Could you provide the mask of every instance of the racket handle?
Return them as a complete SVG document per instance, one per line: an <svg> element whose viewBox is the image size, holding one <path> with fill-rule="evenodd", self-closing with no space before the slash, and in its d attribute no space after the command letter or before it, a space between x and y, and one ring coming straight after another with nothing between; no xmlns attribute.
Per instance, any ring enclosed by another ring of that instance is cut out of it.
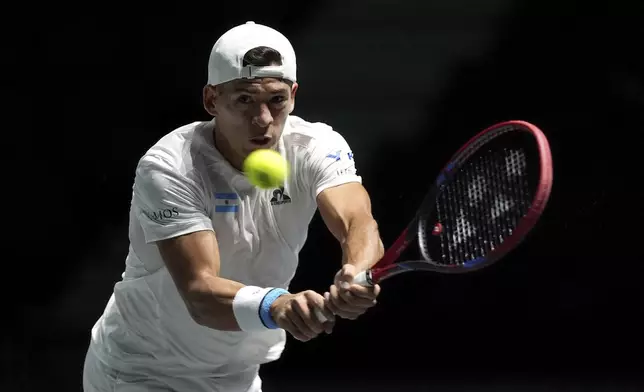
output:
<svg viewBox="0 0 644 392"><path fill-rule="evenodd" d="M328 320L323 314L320 309L317 309L317 307L314 311L319 321L323 323L328 321Z"/></svg>
<svg viewBox="0 0 644 392"><path fill-rule="evenodd" d="M372 271L368 270L367 271L363 271L357 274L354 278L353 282L354 284L358 284L365 287L370 287L374 285L371 282L371 272Z"/></svg>

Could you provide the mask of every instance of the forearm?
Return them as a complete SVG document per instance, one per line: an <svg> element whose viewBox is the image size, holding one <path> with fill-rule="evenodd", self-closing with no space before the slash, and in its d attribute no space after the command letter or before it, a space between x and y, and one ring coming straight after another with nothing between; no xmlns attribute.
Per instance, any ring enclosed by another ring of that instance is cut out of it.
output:
<svg viewBox="0 0 644 392"><path fill-rule="evenodd" d="M271 305L277 298L284 294L288 294L287 290L271 287L260 287L249 285L212 275L202 276L190 284L184 295L184 300L192 317L198 324L214 329L226 331L259 331L269 328L277 328L272 318Z"/></svg>
<svg viewBox="0 0 644 392"><path fill-rule="evenodd" d="M193 281L185 291L184 298L190 314L197 323L210 328L229 331L239 331L240 328L235 316L233 308L233 301L239 290L245 286L241 283L227 279L212 275L205 275Z"/></svg>
<svg viewBox="0 0 644 392"><path fill-rule="evenodd" d="M380 237L377 223L373 218L369 217L359 219L355 219L349 223L345 237L342 242L343 258L343 264L352 264L359 270L365 270L369 268L382 258L384 254L384 247Z"/></svg>
<svg viewBox="0 0 644 392"><path fill-rule="evenodd" d="M269 311L260 306L268 307L280 292L270 287L247 286L239 282L218 276L220 264L218 246L214 232L204 230L158 242L158 248L191 317L199 324L213 329L229 331L251 331L262 330L272 326Z"/></svg>

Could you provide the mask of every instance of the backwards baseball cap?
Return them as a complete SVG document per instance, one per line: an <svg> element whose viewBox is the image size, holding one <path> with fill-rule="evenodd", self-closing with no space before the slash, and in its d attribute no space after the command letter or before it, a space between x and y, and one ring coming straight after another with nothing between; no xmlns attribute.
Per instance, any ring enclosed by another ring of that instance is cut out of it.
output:
<svg viewBox="0 0 644 392"><path fill-rule="evenodd" d="M215 85L242 78L272 77L286 79L296 83L296 58L294 50L288 39L281 33L269 27L250 21L242 25L237 26L229 30L218 39L211 50L208 66L208 84ZM247 52L255 47L269 47L279 52L282 57L282 65L266 66L243 66L243 59Z"/></svg>

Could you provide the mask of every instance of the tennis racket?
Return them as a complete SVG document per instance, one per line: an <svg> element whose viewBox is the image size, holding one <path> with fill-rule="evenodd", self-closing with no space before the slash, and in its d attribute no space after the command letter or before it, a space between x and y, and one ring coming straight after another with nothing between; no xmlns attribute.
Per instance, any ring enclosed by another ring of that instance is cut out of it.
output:
<svg viewBox="0 0 644 392"><path fill-rule="evenodd" d="M553 166L549 143L543 132L536 126L524 121L506 121L489 127L472 138L455 153L439 173L417 211L416 215L381 259L372 268L357 275L353 282L366 286L371 286L402 273L429 271L441 273L466 273L476 271L495 263L519 245L536 224L543 212L549 199L553 182ZM417 238L422 259L396 262L401 254Z"/></svg>
<svg viewBox="0 0 644 392"><path fill-rule="evenodd" d="M353 282L368 287L403 273L431 271L441 273L467 273L482 269L498 261L519 245L536 224L545 208L551 192L553 181L553 166L549 142L539 127L524 121L507 121L493 125L477 134L457 151L439 173L411 221L379 261L370 269L357 274ZM396 261L415 239L417 239L422 260ZM320 311L315 311L321 321L327 321Z"/></svg>

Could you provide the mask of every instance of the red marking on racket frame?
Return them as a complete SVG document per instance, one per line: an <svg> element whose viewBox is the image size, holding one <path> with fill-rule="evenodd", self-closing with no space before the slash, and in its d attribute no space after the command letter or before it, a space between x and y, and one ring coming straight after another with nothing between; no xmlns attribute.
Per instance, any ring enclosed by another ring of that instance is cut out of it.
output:
<svg viewBox="0 0 644 392"><path fill-rule="evenodd" d="M389 247L381 259L378 263L378 267L384 267L396 261L399 256L408 246L415 238L415 233L411 232L406 228L397 239L391 247Z"/></svg>

